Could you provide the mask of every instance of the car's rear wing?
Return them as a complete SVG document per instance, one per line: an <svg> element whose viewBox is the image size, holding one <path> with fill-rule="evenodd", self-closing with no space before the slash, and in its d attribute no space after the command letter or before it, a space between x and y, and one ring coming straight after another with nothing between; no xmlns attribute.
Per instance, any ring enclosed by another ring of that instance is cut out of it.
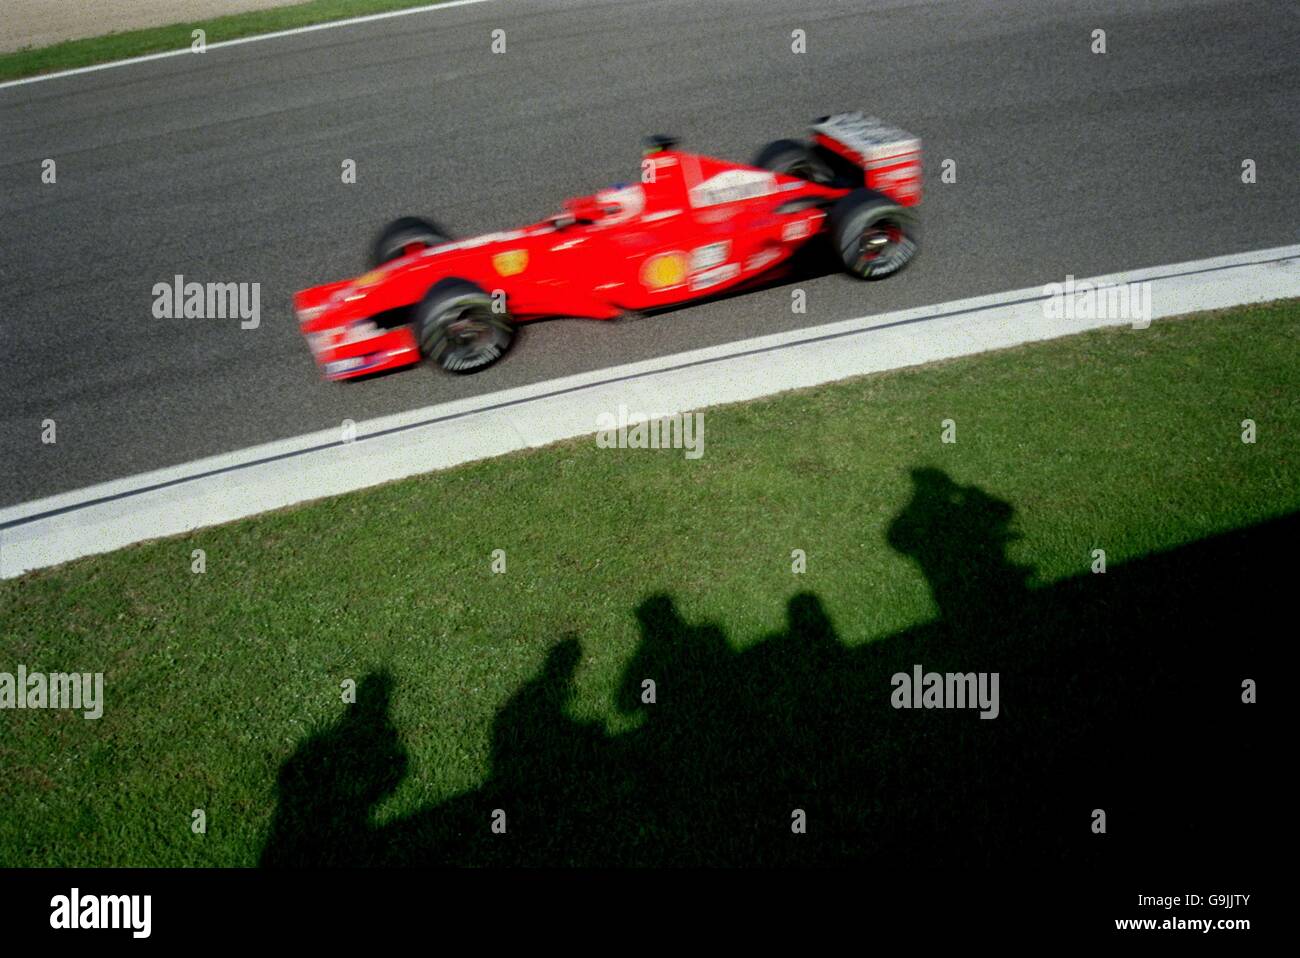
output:
<svg viewBox="0 0 1300 958"><path fill-rule="evenodd" d="M891 197L905 207L918 204L922 194L921 142L919 138L879 119L854 112L820 118L810 129L818 145L862 170L866 187Z"/></svg>

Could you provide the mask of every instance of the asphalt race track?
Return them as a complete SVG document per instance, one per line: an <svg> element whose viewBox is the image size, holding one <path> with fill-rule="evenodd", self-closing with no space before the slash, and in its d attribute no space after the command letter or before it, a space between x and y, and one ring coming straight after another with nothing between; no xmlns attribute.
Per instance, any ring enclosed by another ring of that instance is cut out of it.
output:
<svg viewBox="0 0 1300 958"><path fill-rule="evenodd" d="M1084 276L1295 243L1300 233L1294 198L1300 171L1300 9L1292 2L923 2L715 0L495 0L481 4L320 31L0 90L0 506L316 429L649 357L868 314ZM800 134L812 117L851 108L876 113L922 136L928 162L922 255L904 275L873 285L830 274L807 282L808 313L794 315L782 286L666 314L608 323L555 321L529 326L508 359L479 375L455 378L422 368L350 385L323 382L296 328L289 301L296 289L362 272L368 242L385 220L404 213L431 216L458 235L508 228L552 213L564 197L636 177L643 134L671 131L691 150L748 159L765 140ZM179 274L198 282L260 282L261 325L245 331L236 319L154 319L152 287ZM40 443L42 420L57 421L58 443ZM41 184L43 159L57 160L57 184ZM790 53L793 29L807 31L807 54ZM956 159L956 183L939 182L942 159ZM341 183L342 160L357 161L357 184ZM491 32L506 29L507 52L490 53ZM1107 53L1091 53L1092 30L1106 30ZM1244 158L1256 161L1258 182L1241 183Z"/></svg>

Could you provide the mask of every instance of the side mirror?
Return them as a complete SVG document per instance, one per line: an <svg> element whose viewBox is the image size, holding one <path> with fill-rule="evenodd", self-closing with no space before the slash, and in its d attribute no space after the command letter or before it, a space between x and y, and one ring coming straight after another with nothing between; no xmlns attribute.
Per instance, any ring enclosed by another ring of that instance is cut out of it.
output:
<svg viewBox="0 0 1300 958"><path fill-rule="evenodd" d="M643 155L647 155L675 148L679 142L675 137L663 134L654 134L643 138Z"/></svg>

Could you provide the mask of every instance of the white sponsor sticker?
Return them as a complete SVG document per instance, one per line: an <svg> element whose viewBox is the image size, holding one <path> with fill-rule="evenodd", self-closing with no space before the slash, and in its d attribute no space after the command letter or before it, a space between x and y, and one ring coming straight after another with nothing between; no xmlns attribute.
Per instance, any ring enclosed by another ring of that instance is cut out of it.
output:
<svg viewBox="0 0 1300 958"><path fill-rule="evenodd" d="M706 207L769 195L778 190L774 173L756 170L731 169L718 174L698 184L689 191L691 205L695 207Z"/></svg>
<svg viewBox="0 0 1300 958"><path fill-rule="evenodd" d="M379 334L379 328L373 321L364 320L350 323L345 329L341 338L334 344L338 346L344 345L371 338Z"/></svg>
<svg viewBox="0 0 1300 958"><path fill-rule="evenodd" d="M724 263L727 259L730 247L730 241L724 241L699 247L691 251L689 269L693 273L699 272Z"/></svg>
<svg viewBox="0 0 1300 958"><path fill-rule="evenodd" d="M352 357L344 359L333 361L326 363L324 368L326 375L333 375L352 370L361 367L365 361L364 357Z"/></svg>
<svg viewBox="0 0 1300 958"><path fill-rule="evenodd" d="M705 289L728 281L739 274L739 264L730 263L699 273L693 277L691 283L692 289L697 290Z"/></svg>
<svg viewBox="0 0 1300 958"><path fill-rule="evenodd" d="M786 242L791 242L800 240L805 238L810 234L811 228L811 224L806 220L798 220L785 224L782 230L782 240Z"/></svg>

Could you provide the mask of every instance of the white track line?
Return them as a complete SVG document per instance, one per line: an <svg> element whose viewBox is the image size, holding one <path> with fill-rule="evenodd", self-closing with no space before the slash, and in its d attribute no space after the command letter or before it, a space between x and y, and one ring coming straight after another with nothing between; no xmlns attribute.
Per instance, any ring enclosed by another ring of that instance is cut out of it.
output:
<svg viewBox="0 0 1300 958"><path fill-rule="evenodd" d="M490 0L447 0L447 2L396 10L315 24L279 31L206 44L205 52L238 45L400 17L482 3ZM183 49L167 51L60 71L36 75L0 83L0 90L13 87L179 56L196 55L187 47Z"/></svg>
<svg viewBox="0 0 1300 958"><path fill-rule="evenodd" d="M1131 325L1126 319L1046 319L1044 289L1032 288L851 320L726 344L423 408L357 424L354 441L342 443L340 429L326 430L115 481L0 510L0 578L151 539L173 535L313 499L338 494L462 463L598 432L597 415L619 409L663 415L749 399L864 374L1067 335L1104 326ZM1151 283L1152 319L1300 295L1300 249L1298 245L1088 279L1097 286ZM680 449L652 454L681 456ZM1144 336L1136 327L1126 335Z"/></svg>

